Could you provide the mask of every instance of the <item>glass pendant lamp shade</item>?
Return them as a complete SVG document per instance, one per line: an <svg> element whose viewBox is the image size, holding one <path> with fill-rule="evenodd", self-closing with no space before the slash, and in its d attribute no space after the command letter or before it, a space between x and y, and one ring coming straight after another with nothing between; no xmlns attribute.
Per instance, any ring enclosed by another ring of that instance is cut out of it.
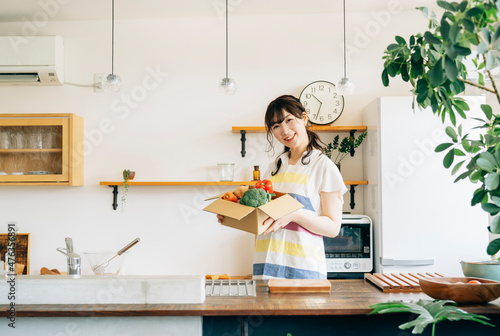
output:
<svg viewBox="0 0 500 336"><path fill-rule="evenodd" d="M355 89L355 85L348 79L349 78L343 77L338 82L336 86L336 90L338 94L345 95L349 95L353 93Z"/></svg>
<svg viewBox="0 0 500 336"><path fill-rule="evenodd" d="M106 91L119 92L121 87L121 81L120 77L114 74L109 74L103 83L103 87Z"/></svg>
<svg viewBox="0 0 500 336"><path fill-rule="evenodd" d="M229 95L234 95L236 91L237 87L236 83L233 79L225 77L225 78L222 79L219 84L219 91L222 93Z"/></svg>

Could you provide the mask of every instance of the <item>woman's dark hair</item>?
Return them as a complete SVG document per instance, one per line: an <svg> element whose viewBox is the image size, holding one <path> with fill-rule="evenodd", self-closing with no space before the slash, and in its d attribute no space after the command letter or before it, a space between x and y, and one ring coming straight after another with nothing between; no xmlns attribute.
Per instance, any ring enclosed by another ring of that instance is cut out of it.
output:
<svg viewBox="0 0 500 336"><path fill-rule="evenodd" d="M282 95L274 100L268 105L265 116L265 122L267 135L267 139L271 147L273 142L272 127L275 124L284 122L285 116L285 111L288 112L297 118L302 119L305 112L305 109L299 99L291 95ZM306 154L302 157L301 162L305 165L309 163L309 157L313 149L318 149L323 152L322 142L319 138L317 134L310 130L307 126L306 128L309 141ZM281 167L282 162L279 154L276 163L276 170L270 174L273 176L276 175ZM290 151L290 148L285 146L283 153Z"/></svg>

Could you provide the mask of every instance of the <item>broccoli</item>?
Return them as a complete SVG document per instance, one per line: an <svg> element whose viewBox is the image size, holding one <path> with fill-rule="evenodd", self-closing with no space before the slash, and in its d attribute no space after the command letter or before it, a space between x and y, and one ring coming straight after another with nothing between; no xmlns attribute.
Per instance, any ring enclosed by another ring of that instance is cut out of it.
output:
<svg viewBox="0 0 500 336"><path fill-rule="evenodd" d="M267 203L269 200L268 193L262 189L254 188L256 189L250 189L246 191L243 195L240 200L240 204L241 204L253 207L258 207L262 205Z"/></svg>

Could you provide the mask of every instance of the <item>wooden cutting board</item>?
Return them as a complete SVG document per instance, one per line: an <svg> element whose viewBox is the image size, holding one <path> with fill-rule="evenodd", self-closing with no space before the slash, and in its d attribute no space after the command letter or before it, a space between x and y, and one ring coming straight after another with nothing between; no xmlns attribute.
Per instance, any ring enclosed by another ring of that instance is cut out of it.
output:
<svg viewBox="0 0 500 336"><path fill-rule="evenodd" d="M270 279L268 282L268 286L271 293L329 293L331 288L331 282L325 279Z"/></svg>

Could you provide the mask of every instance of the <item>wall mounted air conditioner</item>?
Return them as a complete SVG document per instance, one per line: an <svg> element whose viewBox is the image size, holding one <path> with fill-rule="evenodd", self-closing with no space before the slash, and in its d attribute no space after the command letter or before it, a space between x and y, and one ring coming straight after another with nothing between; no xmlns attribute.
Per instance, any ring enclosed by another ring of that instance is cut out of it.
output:
<svg viewBox="0 0 500 336"><path fill-rule="evenodd" d="M64 82L64 51L63 38L59 36L0 36L0 85L36 85L40 86L47 85L62 85Z"/></svg>

